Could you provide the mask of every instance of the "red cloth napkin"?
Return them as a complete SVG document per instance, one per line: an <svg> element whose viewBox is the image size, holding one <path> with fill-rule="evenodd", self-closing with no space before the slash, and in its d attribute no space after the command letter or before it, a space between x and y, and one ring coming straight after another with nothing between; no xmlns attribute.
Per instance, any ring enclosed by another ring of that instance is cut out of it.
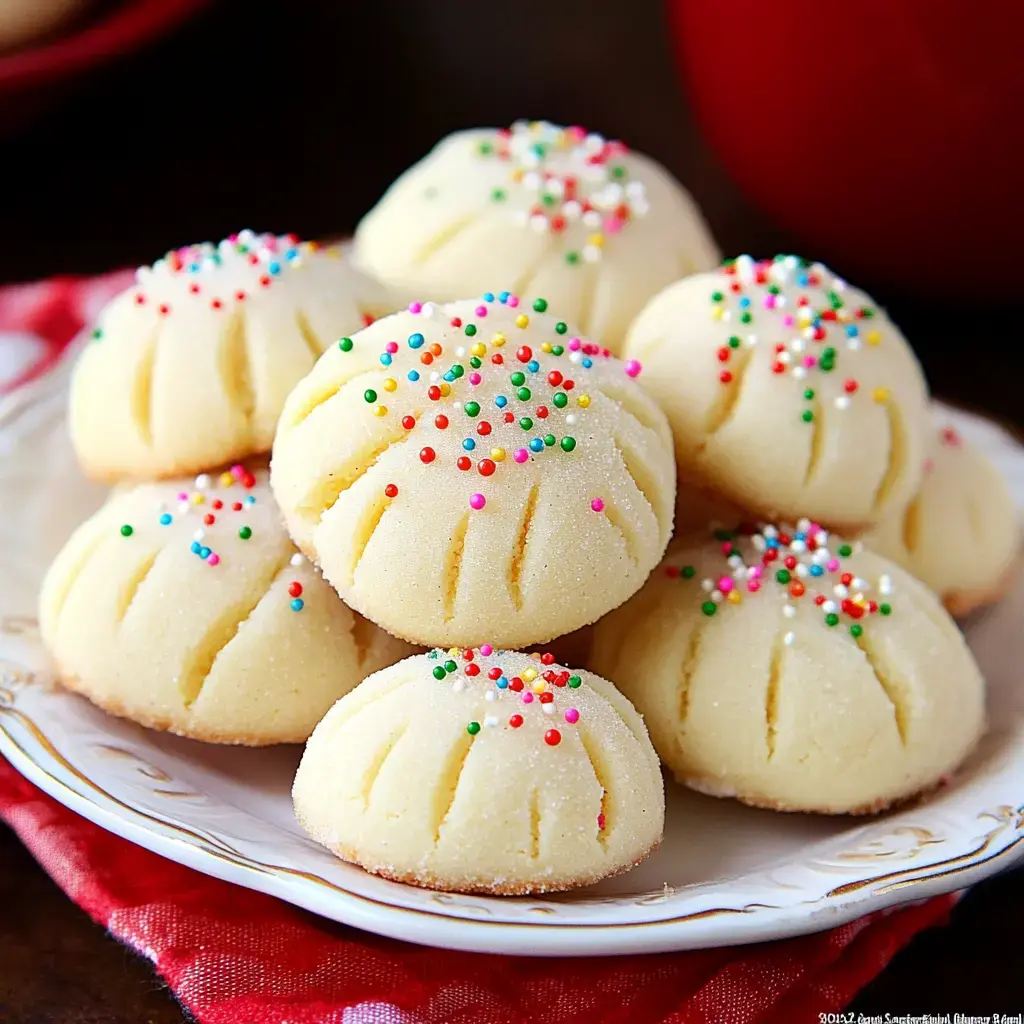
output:
<svg viewBox="0 0 1024 1024"><path fill-rule="evenodd" d="M955 897L947 896L858 920L829 932L769 944L671 954L600 958L538 959L446 952L385 939L319 919L280 901L209 877L164 859L100 829L47 797L0 758L0 813L40 863L73 900L118 939L151 961L182 1003L203 1024L575 1024L817 1024L820 1014L841 1010L917 931L945 921ZM121 273L91 280L64 280L0 290L0 330L38 334L37 358L16 373L19 384L55 364L63 347L131 277Z"/></svg>

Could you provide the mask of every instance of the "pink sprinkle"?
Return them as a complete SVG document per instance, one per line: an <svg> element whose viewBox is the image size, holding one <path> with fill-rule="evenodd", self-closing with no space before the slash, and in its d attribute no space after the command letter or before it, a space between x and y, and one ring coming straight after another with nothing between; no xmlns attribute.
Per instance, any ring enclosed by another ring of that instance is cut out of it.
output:
<svg viewBox="0 0 1024 1024"><path fill-rule="evenodd" d="M838 570L840 566L839 560L835 558L831 558L827 563L827 568L830 572L834 572Z"/></svg>
<svg viewBox="0 0 1024 1024"><path fill-rule="evenodd" d="M925 458L923 465L923 469L924 473L931 473L934 469L934 461L930 458Z"/></svg>
<svg viewBox="0 0 1024 1024"><path fill-rule="evenodd" d="M787 327L792 327L795 322L794 317L788 314L783 317L783 325Z"/></svg>
<svg viewBox="0 0 1024 1024"><path fill-rule="evenodd" d="M521 699L524 704L528 704L533 702L534 696L531 691L525 691L522 695Z"/></svg>
<svg viewBox="0 0 1024 1024"><path fill-rule="evenodd" d="M567 722L571 724L575 724L579 721L580 715L579 711L575 708L569 708L564 712L564 717Z"/></svg>
<svg viewBox="0 0 1024 1024"><path fill-rule="evenodd" d="M614 216L608 216L603 223L603 230L609 234L615 234L619 233L624 223L621 218Z"/></svg>
<svg viewBox="0 0 1024 1024"><path fill-rule="evenodd" d="M482 305L475 308L475 314L480 317L485 317L487 314L487 308Z"/></svg>
<svg viewBox="0 0 1024 1024"><path fill-rule="evenodd" d="M606 819L604 813L599 813L597 819L597 823L599 831L603 831L606 826Z"/></svg>
<svg viewBox="0 0 1024 1024"><path fill-rule="evenodd" d="M731 555L733 551L733 546L730 541L726 541L722 543L721 548L722 554L727 557Z"/></svg>
<svg viewBox="0 0 1024 1024"><path fill-rule="evenodd" d="M513 295L509 297L507 303L509 307L513 308L517 308L519 304L519 297Z"/></svg>
<svg viewBox="0 0 1024 1024"><path fill-rule="evenodd" d="M771 294L767 294L764 298L763 303L764 307L768 309L773 309L776 304L776 296Z"/></svg>
<svg viewBox="0 0 1024 1024"><path fill-rule="evenodd" d="M419 314L422 310L423 306L422 302L416 301L410 303L408 309L410 313L415 314Z"/></svg>
<svg viewBox="0 0 1024 1024"><path fill-rule="evenodd" d="M810 368L814 366L816 361L814 356L803 356L802 362L804 366Z"/></svg>
<svg viewBox="0 0 1024 1024"><path fill-rule="evenodd" d="M582 342L580 338L574 336L569 342L568 347L570 351L578 351L582 346Z"/></svg>
<svg viewBox="0 0 1024 1024"><path fill-rule="evenodd" d="M492 645L488 644L482 644L479 649L480 654L485 657L489 657L493 653L493 649Z"/></svg>
<svg viewBox="0 0 1024 1024"><path fill-rule="evenodd" d="M186 501L188 498L188 494L185 492L178 492L177 497L177 501Z"/></svg>
<svg viewBox="0 0 1024 1024"><path fill-rule="evenodd" d="M480 493L474 493L470 498L470 505L473 509L478 510L482 509L486 504L486 499L484 495Z"/></svg>
<svg viewBox="0 0 1024 1024"><path fill-rule="evenodd" d="M723 575L718 582L718 589L726 594L732 591L734 587L734 582L732 578Z"/></svg>
<svg viewBox="0 0 1024 1024"><path fill-rule="evenodd" d="M525 463L529 457L528 451L524 448L520 448L515 451L514 456L515 463Z"/></svg>
<svg viewBox="0 0 1024 1024"><path fill-rule="evenodd" d="M630 359L626 363L624 368L627 375L635 379L640 373L642 369L642 366L640 362L634 359Z"/></svg>
<svg viewBox="0 0 1024 1024"><path fill-rule="evenodd" d="M591 502L591 509L595 512L601 513L604 510L605 506L603 499L599 498L594 498Z"/></svg>
<svg viewBox="0 0 1024 1024"><path fill-rule="evenodd" d="M763 574L763 566L759 565L754 565L756 566L751 567L751 572L752 578L756 579L760 579Z"/></svg>
<svg viewBox="0 0 1024 1024"><path fill-rule="evenodd" d="M398 349L398 343L394 341L386 343L386 351L392 354L397 353Z"/></svg>
<svg viewBox="0 0 1024 1024"><path fill-rule="evenodd" d="M761 586L760 581L754 578L752 578L747 581L747 588L749 592L754 593L758 592Z"/></svg>
<svg viewBox="0 0 1024 1024"><path fill-rule="evenodd" d="M231 467L230 471L233 477L237 480L242 480L244 477L246 472L244 467L240 464L236 464Z"/></svg>
<svg viewBox="0 0 1024 1024"><path fill-rule="evenodd" d="M471 372L468 379L470 384L474 385L478 385L482 379L481 375L477 372Z"/></svg>
<svg viewBox="0 0 1024 1024"><path fill-rule="evenodd" d="M218 565L220 561L219 555L215 553L211 552L207 559L208 564L212 566Z"/></svg>

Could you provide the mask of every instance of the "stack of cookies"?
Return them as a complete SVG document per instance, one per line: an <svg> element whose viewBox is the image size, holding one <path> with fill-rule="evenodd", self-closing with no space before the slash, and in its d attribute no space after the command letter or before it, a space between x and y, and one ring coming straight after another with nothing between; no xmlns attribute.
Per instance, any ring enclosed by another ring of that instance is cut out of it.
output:
<svg viewBox="0 0 1024 1024"><path fill-rule="evenodd" d="M525 122L506 130L457 133L400 178L359 226L352 255L252 232L167 254L102 314L72 383L72 440L86 472L116 485L108 504L77 531L53 565L41 595L41 625L62 682L113 713L211 743L308 742L292 791L299 823L338 856L388 878L444 890L520 894L578 887L632 867L660 842L666 813L661 764L687 786L771 808L836 813L873 812L931 789L960 764L984 729L984 684L946 605L959 612L999 595L1018 543L1012 505L1000 478L948 430L935 435L923 375L904 337L870 299L820 266L795 258L720 260L690 196L655 162L581 129Z"/></svg>

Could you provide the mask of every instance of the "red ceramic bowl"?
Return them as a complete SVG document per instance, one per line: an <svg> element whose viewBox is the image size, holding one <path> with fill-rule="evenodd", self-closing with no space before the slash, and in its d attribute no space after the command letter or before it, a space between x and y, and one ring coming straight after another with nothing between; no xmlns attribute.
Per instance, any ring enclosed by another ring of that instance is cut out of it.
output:
<svg viewBox="0 0 1024 1024"><path fill-rule="evenodd" d="M1008 262L1024 227L1024 146L1019 137L1024 90L1024 62L1019 51L1024 9L1018 0L862 0L856 3L822 3L818 0L728 0L667 0L680 71L704 135L738 186L783 228L799 239L805 255L825 259L849 276L886 281L917 292L971 298L1023 296L1022 278Z"/></svg>

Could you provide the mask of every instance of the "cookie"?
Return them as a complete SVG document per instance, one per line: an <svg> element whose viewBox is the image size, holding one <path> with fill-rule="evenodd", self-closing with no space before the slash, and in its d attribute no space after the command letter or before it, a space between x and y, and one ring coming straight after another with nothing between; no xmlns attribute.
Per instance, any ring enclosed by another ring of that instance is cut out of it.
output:
<svg viewBox="0 0 1024 1024"><path fill-rule="evenodd" d="M543 642L593 621L638 590L663 553L671 532L675 482L670 432L664 415L633 379L639 368L578 337L568 323L548 313L545 299L528 302L504 292L442 306L416 303L332 347L289 397L275 441L271 482L293 538L350 605L397 636L425 645L468 646L487 641L513 649Z"/></svg>
<svg viewBox="0 0 1024 1024"><path fill-rule="evenodd" d="M715 267L721 256L692 198L661 165L621 144L576 127L564 128L544 122L519 122L509 129L460 131L442 140L426 157L403 174L357 227L354 258L372 273L411 298L428 296L436 301L456 300L511 281L519 294L541 294L586 333L617 351L628 325L651 296L678 277Z"/></svg>
<svg viewBox="0 0 1024 1024"><path fill-rule="evenodd" d="M478 650L437 650L407 659L374 675L333 707L310 737L292 789L296 815L306 832L338 856L389 879L439 890L514 895L556 891L586 885L631 868L661 841L664 819L664 792L659 763L640 716L612 684L589 673L564 670L551 657L501 651L484 644Z"/></svg>
<svg viewBox="0 0 1024 1024"><path fill-rule="evenodd" d="M1006 484L998 470L950 426L934 429L922 484L914 496L862 539L866 545L902 566L938 594L952 614L962 615L1002 597L1019 551L1020 533L1015 506Z"/></svg>
<svg viewBox="0 0 1024 1024"><path fill-rule="evenodd" d="M349 264L337 249L323 249L290 236L257 235L246 230L214 246L208 243L171 251L151 267L139 268L136 284L118 296L103 310L76 367L71 387L70 434L79 460L87 475L108 481L184 475L270 451L277 420L288 393L328 345L394 308L385 290Z"/></svg>
<svg viewBox="0 0 1024 1024"><path fill-rule="evenodd" d="M637 597L597 624L589 668L612 677L645 717L655 748L679 781L703 792L773 809L835 814L873 812L931 789L958 766L978 741L984 727L984 683L963 637L936 597L920 582L886 559L803 521L792 531L766 526L749 536L726 533L672 553Z"/></svg>
<svg viewBox="0 0 1024 1024"><path fill-rule="evenodd" d="M409 654L412 649L352 612L289 541L263 471L237 467L224 473L123 488L75 532L49 570L40 597L40 628L63 683L108 711L144 725L211 742L255 745L304 741L329 707L366 675Z"/></svg>
<svg viewBox="0 0 1024 1024"><path fill-rule="evenodd" d="M794 520L805 515L841 532L856 533L870 527L906 501L919 484L929 428L927 387L915 357L895 325L864 293L844 283L821 264L811 264L792 256L757 262L744 255L712 273L697 275L672 285L650 301L630 329L624 353L644 366L643 384L665 409L673 430L680 481L708 490L764 519Z"/></svg>

